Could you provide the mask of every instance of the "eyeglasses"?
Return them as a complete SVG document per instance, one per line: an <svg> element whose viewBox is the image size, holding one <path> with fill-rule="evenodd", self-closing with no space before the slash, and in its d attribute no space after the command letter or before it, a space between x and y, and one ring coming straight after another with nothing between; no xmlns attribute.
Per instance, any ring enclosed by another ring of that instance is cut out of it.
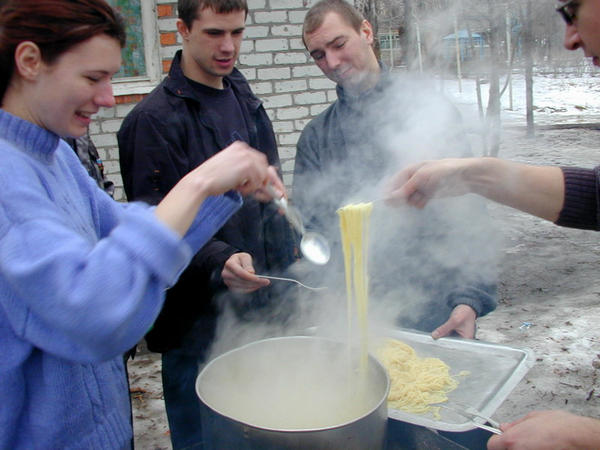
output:
<svg viewBox="0 0 600 450"><path fill-rule="evenodd" d="M580 0L571 0L556 8L556 10L562 17L567 24L568 25L572 25L576 19L577 12L580 5Z"/></svg>

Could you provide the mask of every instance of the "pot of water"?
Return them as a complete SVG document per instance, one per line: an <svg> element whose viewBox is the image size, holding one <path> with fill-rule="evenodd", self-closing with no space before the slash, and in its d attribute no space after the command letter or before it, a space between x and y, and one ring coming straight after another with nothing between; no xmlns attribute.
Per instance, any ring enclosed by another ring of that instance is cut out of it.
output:
<svg viewBox="0 0 600 450"><path fill-rule="evenodd" d="M238 449L384 449L388 413L386 400L389 388L389 380L385 368L371 355L364 364L352 357L348 346L343 343L315 337L296 336L261 340L223 354L207 364L197 377L196 390L202 404L202 428L205 447L211 449L233 448Z"/></svg>

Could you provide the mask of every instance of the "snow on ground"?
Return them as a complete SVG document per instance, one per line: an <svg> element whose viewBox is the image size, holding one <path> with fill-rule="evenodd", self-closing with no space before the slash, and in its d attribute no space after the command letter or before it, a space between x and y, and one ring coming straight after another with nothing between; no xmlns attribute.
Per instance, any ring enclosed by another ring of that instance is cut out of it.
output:
<svg viewBox="0 0 600 450"><path fill-rule="evenodd" d="M535 75L533 85L534 120L537 125L544 125L564 122L569 123L584 123L600 119L600 72L594 74L586 75L576 78L567 74L559 74ZM507 88L501 99L502 105L502 122L506 125L526 125L526 99L525 80L523 74L514 74L512 78L512 97L511 89ZM457 80L445 80L443 84L443 90L459 108L465 119L472 123L478 121L477 97L475 79L463 79L460 84ZM482 84L481 89L484 111L487 105L489 84ZM501 79L501 88L507 80Z"/></svg>

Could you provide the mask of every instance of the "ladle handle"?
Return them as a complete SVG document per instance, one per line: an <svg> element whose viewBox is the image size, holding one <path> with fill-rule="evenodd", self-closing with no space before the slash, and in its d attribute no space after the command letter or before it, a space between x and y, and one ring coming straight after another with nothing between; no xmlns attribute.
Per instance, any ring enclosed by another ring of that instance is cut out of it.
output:
<svg viewBox="0 0 600 450"><path fill-rule="evenodd" d="M288 221L300 234L300 235L304 235L305 231L303 224L298 212L289 205L287 200L284 196L278 197L278 195L274 188L271 184L267 184L266 187L267 192L273 197L272 201L278 208L283 210L286 217Z"/></svg>
<svg viewBox="0 0 600 450"><path fill-rule="evenodd" d="M267 192L273 197L273 198L272 202L279 208L283 210L287 210L288 205L287 204L287 199L283 196L278 196L278 194L275 190L272 184L267 184L266 187Z"/></svg>
<svg viewBox="0 0 600 450"><path fill-rule="evenodd" d="M287 201L284 196L279 196L275 189L271 183L268 183L265 188L267 190L268 194L272 196L273 198L272 202L281 209L286 210L287 208Z"/></svg>

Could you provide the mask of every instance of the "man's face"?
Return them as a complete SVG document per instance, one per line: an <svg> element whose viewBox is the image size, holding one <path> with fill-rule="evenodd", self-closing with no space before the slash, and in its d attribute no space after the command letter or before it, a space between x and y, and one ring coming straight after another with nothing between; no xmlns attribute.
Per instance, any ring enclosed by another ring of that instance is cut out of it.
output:
<svg viewBox="0 0 600 450"><path fill-rule="evenodd" d="M356 31L351 25L347 23L335 12L328 12L324 18L322 25L313 32L305 34L304 38L307 49L317 65L328 78L348 89L360 92L372 86L373 74L379 75L379 66L372 48L373 38L372 28L367 21L363 21L360 30Z"/></svg>
<svg viewBox="0 0 600 450"><path fill-rule="evenodd" d="M570 50L582 49L586 57L591 57L595 65L600 67L600 0L578 0L573 2L571 10L575 12L575 17L572 24L566 26L565 39L565 47ZM560 3L566 3L565 1Z"/></svg>
<svg viewBox="0 0 600 450"><path fill-rule="evenodd" d="M183 56L183 71L188 78L211 87L222 88L222 78L232 72L239 53L245 26L245 10L240 10L222 14L217 13L211 8L206 8L200 11L199 16L192 24L190 29L179 19L177 23L177 27L184 41Z"/></svg>

